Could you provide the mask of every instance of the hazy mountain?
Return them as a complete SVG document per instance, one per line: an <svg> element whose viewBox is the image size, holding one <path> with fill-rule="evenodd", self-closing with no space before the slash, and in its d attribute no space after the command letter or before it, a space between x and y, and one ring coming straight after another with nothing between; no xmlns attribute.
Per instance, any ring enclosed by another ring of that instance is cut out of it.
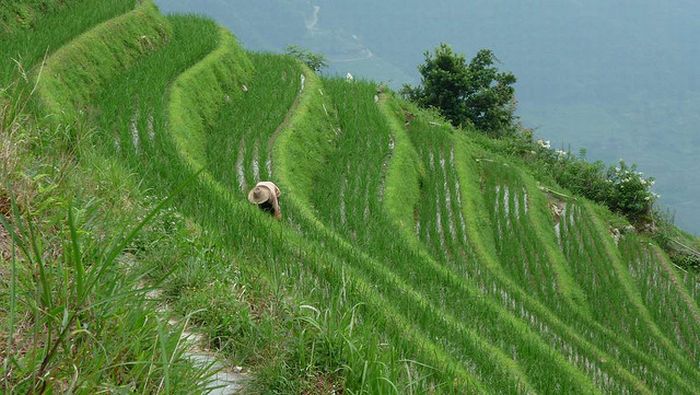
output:
<svg viewBox="0 0 700 395"><path fill-rule="evenodd" d="M538 135L552 141L552 146L588 150L588 158L614 162L619 158L638 163L641 170L657 178L656 191L662 194L661 203L676 212L676 221L681 227L700 234L700 126L700 23L700 2L682 0L660 1L552 0L532 1L440 0L436 1L398 0L344 2L325 0L260 0L253 2L234 0L156 0L164 11L195 12L209 15L230 28L248 48L281 51L289 44L296 44L325 53L332 62L331 71L387 81L394 87L418 81L417 65L423 61L423 52L444 41L471 57L479 48L492 48L502 63L502 68L513 72L518 78L519 113L525 125L537 128Z"/></svg>

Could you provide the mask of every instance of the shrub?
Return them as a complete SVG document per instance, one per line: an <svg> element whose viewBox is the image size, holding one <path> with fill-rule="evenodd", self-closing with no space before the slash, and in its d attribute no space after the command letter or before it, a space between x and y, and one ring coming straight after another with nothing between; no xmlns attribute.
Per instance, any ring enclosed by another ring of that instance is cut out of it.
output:
<svg viewBox="0 0 700 395"><path fill-rule="evenodd" d="M327 60L323 54L315 53L307 49L305 49L295 45L291 45L286 48L286 54L295 58L306 64L310 68L315 72L319 72L320 71L328 66Z"/></svg>
<svg viewBox="0 0 700 395"><path fill-rule="evenodd" d="M467 62L464 55L454 52L448 44L441 44L432 53L425 51L425 63L418 66L421 77L421 84L415 87L404 85L401 92L403 97L425 108L435 107L454 125L472 125L481 131L495 137L510 134L517 118L514 113L516 106L514 85L517 79L512 73L499 71L496 65L499 61L491 50L485 49L478 51L474 58Z"/></svg>
<svg viewBox="0 0 700 395"><path fill-rule="evenodd" d="M637 171L636 165L628 165L621 159L617 165L608 167L601 161L589 162L586 158L586 151L582 149L578 157L569 151L551 149L549 141L539 140L535 141L530 130L525 131L506 139L482 141L494 149L505 154L520 157L530 164L540 179L553 181L576 194L605 205L610 209L625 216L633 223L642 224L652 222L654 218L652 208L655 202L660 196L651 191L655 180L649 177L645 178L643 173Z"/></svg>

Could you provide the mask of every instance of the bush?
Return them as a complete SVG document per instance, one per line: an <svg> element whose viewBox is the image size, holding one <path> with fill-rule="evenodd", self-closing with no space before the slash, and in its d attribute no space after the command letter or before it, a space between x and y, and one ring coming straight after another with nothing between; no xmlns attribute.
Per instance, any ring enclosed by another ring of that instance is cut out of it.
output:
<svg viewBox="0 0 700 395"><path fill-rule="evenodd" d="M472 125L481 131L495 137L511 134L514 129L514 124L517 118L514 113L516 106L514 85L517 79L512 73L499 71L496 66L498 60L493 52L487 49L480 50L471 61L467 62L464 55L454 52L448 44L440 44L433 53L425 52L425 63L418 66L421 77L421 85L414 87L405 84L401 91L402 96L424 108L435 108L454 125Z"/></svg>
<svg viewBox="0 0 700 395"><path fill-rule="evenodd" d="M632 222L638 224L651 223L655 217L652 208L655 202L660 196L651 191L654 184L654 178L645 178L643 173L637 171L636 165L628 165L622 160L615 166L608 167L601 161L589 162L586 158L586 151L582 149L578 157L567 151L551 149L549 141L540 140L534 141L531 131L527 130L517 135L498 141L492 140L489 144L498 151L521 158L530 163L540 179L549 179L576 194L605 205L611 210L626 216Z"/></svg>
<svg viewBox="0 0 700 395"><path fill-rule="evenodd" d="M315 72L318 72L324 68L328 66L327 60L323 54L319 54L295 45L291 45L286 48L286 54L295 58L304 63Z"/></svg>
<svg viewBox="0 0 700 395"><path fill-rule="evenodd" d="M651 220L651 209L653 204L659 196L649 190L654 184L654 178L644 178L643 173L636 171L636 165L627 166L623 160L619 160L619 165L608 169L606 182L610 183L612 187L609 192L606 203L612 210L620 212L629 217L636 222L647 222Z"/></svg>

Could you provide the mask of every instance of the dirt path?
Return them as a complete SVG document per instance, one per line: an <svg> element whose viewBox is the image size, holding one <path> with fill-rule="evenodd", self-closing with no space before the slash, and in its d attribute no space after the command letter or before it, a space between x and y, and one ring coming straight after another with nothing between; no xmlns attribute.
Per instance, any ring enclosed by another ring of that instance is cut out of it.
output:
<svg viewBox="0 0 700 395"><path fill-rule="evenodd" d="M208 390L203 394L212 395L228 395L237 394L241 392L251 377L241 366L229 366L224 357L209 348L207 338L203 335L190 330L189 331L186 325L180 336L180 343L185 344L185 350L182 355L189 360L198 368L206 368L210 375L206 382ZM163 303L158 305L157 311L161 316L166 317L171 316L171 309ZM160 300L162 291L158 289L149 291L146 295L146 299L156 300ZM168 322L171 326L179 325L178 321L174 319L169 319Z"/></svg>
<svg viewBox="0 0 700 395"><path fill-rule="evenodd" d="M11 238L9 233L0 222L0 260L4 260L9 261L11 258ZM5 223L9 223L11 205L9 200L1 195L0 198L0 215Z"/></svg>
<svg viewBox="0 0 700 395"><path fill-rule="evenodd" d="M302 82L301 88L285 116L282 122L278 126L270 137L268 141L266 167L267 165L270 177L271 177L274 166L272 159L272 151L276 140L280 133L289 125L299 106L304 94L304 86ZM302 77L306 79L310 78L308 74L310 71L304 67L302 70Z"/></svg>
<svg viewBox="0 0 700 395"><path fill-rule="evenodd" d="M204 393L212 395L223 395L238 394L244 387L246 382L250 380L248 373L243 372L242 368L238 366L232 367L225 365L221 357L204 346L207 343L205 337L200 334L184 330L180 340L187 343L187 350L183 353L184 357L190 360L198 367L205 367L213 374L209 380L208 385L211 389Z"/></svg>

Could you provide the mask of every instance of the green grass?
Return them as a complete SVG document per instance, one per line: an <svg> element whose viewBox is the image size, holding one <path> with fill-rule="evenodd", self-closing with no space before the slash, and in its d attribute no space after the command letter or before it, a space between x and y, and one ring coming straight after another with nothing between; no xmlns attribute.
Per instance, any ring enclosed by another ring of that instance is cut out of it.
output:
<svg viewBox="0 0 700 395"><path fill-rule="evenodd" d="M312 184L328 188L327 190L343 190L344 186L338 187L338 182L350 184L348 195L345 200L345 206L350 214L346 214L347 222L343 223L343 213L339 209L343 204L324 203L324 206L330 209L340 232L346 232L346 236L351 242L362 240L367 250L380 255L380 262L386 262L393 271L404 272L406 276L411 276L407 284L419 284L420 293L424 295L418 296L415 291L409 291L411 287L407 285L400 286L407 279L399 280L395 275L387 273L386 269L382 270L370 267L363 270L371 270L373 281L390 281L387 286L381 286L386 292L390 292L394 288L408 289L404 293L414 294L413 299L398 295L392 298L398 303L403 304L404 308L415 311L415 306L426 305L429 311L436 309L450 310L445 301L451 299L445 288L448 284L439 284L440 279L453 282L460 282L454 278L450 278L444 271L437 270L438 276L435 280L433 289L427 288L432 282L427 280L435 276L428 274L437 269L432 265L428 262L427 268L421 267L421 270L427 270L422 279L417 272L415 252L409 256L411 250L401 251L399 246L390 240L392 234L385 231L391 226L386 220L381 222L381 216L377 208L377 213L373 214L373 201L366 196L378 196L381 190L380 183L383 172L379 170L383 165L381 157L386 159L387 152L390 148L389 139L387 133L389 129L385 129L384 144L373 142L379 153L373 157L378 158L372 161L368 160L367 151L363 151L363 163L355 163L351 166L348 162L339 164L342 168L353 169L346 172L347 180L339 180L321 179ZM336 105L338 113L343 114L349 119L343 124L343 115L340 116L341 121L339 134L344 141L360 142L355 147L365 150L371 146L369 141L365 142L361 138L382 139L381 129L377 129L378 124L381 120L381 114L373 100L374 88L370 86L360 86L354 87L343 81L335 81L336 86L328 88L329 92L333 95L333 89L353 89L360 92L360 96L346 93L338 96L345 98L358 97L364 108L358 110L353 102L342 102ZM449 332L439 332L444 341L454 341L462 345L457 347L482 347L482 352L474 351L472 361L478 364L486 362L477 355L485 355L484 350L489 348L488 344L475 332L471 332L462 325L456 323L455 318L448 318L452 315L448 313L445 324L452 332L456 331L462 336L454 338ZM494 339L501 339L496 342L502 343L505 339L519 336L496 334L499 330L512 331L525 329L507 320L498 325L491 325L483 323L478 324L479 329L484 330L484 327L488 327ZM442 319L427 313L414 312L406 314L417 318L426 317L418 320L426 331L435 331L442 325L435 325L435 320ZM351 160L358 157L358 153L351 145L346 143L347 145L337 151L328 154L332 161L340 159ZM492 305L479 303L480 307L470 307L477 310L481 309L485 312L481 314L472 312L480 317L498 315ZM378 166L371 170L365 170L372 175L365 174L353 175L355 169L361 170L364 166ZM463 287L456 293L461 294L463 298L475 297L475 291L465 291ZM365 137L360 137L357 133L362 133L366 130L363 125L373 125L373 133L365 133ZM468 314L464 311L459 313L460 321L474 322L462 314ZM360 183L374 178L374 185L365 187ZM502 385L506 382L492 379L488 384L495 385ZM352 114L362 114L371 120L364 124L363 119ZM325 198L329 193L323 194L324 189L317 188L320 196ZM364 230L349 227L353 219L355 227L363 226ZM414 262L411 268L399 261ZM374 124L371 117L374 112L376 118ZM487 369L481 371L490 371L489 375L496 372ZM326 174L337 174L337 172L330 171ZM319 213L324 211L317 206ZM537 364L530 364L534 369ZM468 308L462 305L461 310ZM521 358L529 358L528 354ZM575 377L576 373L567 377ZM357 123L361 126L356 126L352 123ZM486 313L490 308L492 313ZM376 247L371 245L376 242ZM551 384L553 389L556 384ZM332 201L335 197L329 197ZM368 262L364 266L372 264ZM472 346L466 346L471 342ZM384 229L379 227L385 225ZM503 372L499 374L510 374ZM434 290L439 290L438 294ZM433 325L428 325L431 321ZM547 352L543 350L537 352ZM369 203L369 207L365 204Z"/></svg>
<svg viewBox="0 0 700 395"><path fill-rule="evenodd" d="M418 203L420 225L413 230L415 235L423 239L428 247L438 245L433 249L437 258L449 265L455 273L461 277L474 279L478 287L485 295L489 295L514 314L521 317L546 340L568 358L570 362L600 358L600 352L587 350L590 346L548 313L543 311L543 307L523 296L512 282L502 280L503 274L499 269L482 264L489 260L484 254L482 243L471 230L476 219L475 213L486 212L486 209L466 208L471 204L469 196L480 196L480 192L464 195L465 188L472 188L469 179L460 178L460 183L454 182L454 165L459 166L465 152L459 144L452 145L451 138L425 123L412 124L409 133L417 147L427 147L426 139L433 140L433 144L442 141L444 156L434 155L432 161L427 153L423 164L428 168L438 168L433 172L425 172L431 175L421 183L425 189L425 200ZM465 208L463 213L457 210L450 214L445 211L440 212L442 226L439 230L435 225L435 210L440 208L430 201L463 203ZM622 383L594 376L592 379L609 382L596 384L609 386L630 385L623 382L630 380L629 373L620 372L617 366L608 366L609 373L623 379ZM451 182L445 183L443 167L453 173ZM488 229L487 219L482 217L481 229ZM449 190L452 197L448 200L443 193ZM580 368L589 374L594 373L581 365ZM455 223L450 226L448 219L451 215ZM470 163L477 164L471 159L467 159ZM424 131L431 128L429 135ZM496 270L495 276L489 270ZM632 380L632 386L638 385ZM474 167L473 172L479 171Z"/></svg>
<svg viewBox="0 0 700 395"><path fill-rule="evenodd" d="M103 23L85 33L57 51L48 59L45 67L41 71L43 75L38 86L37 94L42 110L52 115L58 124L73 119L82 112L93 112L89 104L92 94L117 74L133 65L145 55L158 49L166 42L171 34L170 26L152 3L144 2L132 11Z"/></svg>
<svg viewBox="0 0 700 395"><path fill-rule="evenodd" d="M629 234L622 238L618 244L630 275L638 289L643 302L655 322L664 333L673 335L668 337L681 350L686 354L690 361L699 361L698 350L700 337L700 317L697 306L687 293L663 252L659 248L648 241L633 234Z"/></svg>
<svg viewBox="0 0 700 395"><path fill-rule="evenodd" d="M600 328L592 330L590 326L583 326L589 319L580 313L572 315L566 311L556 312L559 317L576 325L571 328L563 327L562 323L552 317L552 313L543 310L543 306L534 301L521 290L511 281L503 278L503 273L500 267L490 264L461 267L460 272L465 270L480 283L480 288L486 290L501 299L505 305L509 307L512 301L513 310L518 311L533 321L535 327L544 325L553 325L546 332L553 330L557 333L563 335L575 344L579 344L582 348L571 348L572 343L562 345L560 341L555 337L553 344L560 348L561 352L578 361L580 354L599 355L593 359L609 361L609 356L602 356L600 351L588 350L592 345L576 335L571 337L573 327L597 344L604 345L604 350L611 350L620 355L619 348L625 349L621 357L628 367L629 371L620 370L619 366L605 362L605 370L620 376L626 381L630 381L630 371L638 375L637 368L639 363L655 365L657 370L666 370L657 363L651 362L628 344L618 345L610 348L609 342L615 338L613 334ZM487 256L495 253L495 248L492 244L484 243L484 233L478 229L489 229L490 225L487 218L483 218L480 214L489 212L485 209L493 203L481 206L477 199L474 207L474 199L481 195L478 179L470 182L473 177L466 177L469 173L478 174L478 162L464 157L466 152L461 144L457 144L455 157L458 164L458 171L463 165L468 164L471 171L460 170L460 187L463 191L461 198L464 209L464 216L469 235L473 245L473 249L477 254L477 261L485 263L493 260ZM423 135L428 139L435 139L434 135L438 133L437 128L426 125L421 127L431 129L432 135ZM597 381L600 371L591 371L587 361L585 369L593 375L593 379ZM681 379L667 371L664 375L677 382ZM418 130L409 132L413 139L418 138L421 125ZM418 147L426 146L425 140L414 140ZM450 231L446 220L443 233L449 235ZM431 207L426 199L426 203L418 204L420 208ZM483 158L486 153L480 153L476 156L471 156L468 158ZM425 234L425 226L422 222L420 228ZM444 189L443 182L441 181L438 189ZM430 160L426 159L425 165L429 167ZM434 158L434 165L440 162ZM657 380L653 373L650 377ZM459 252L452 252L457 257ZM429 214L428 218L436 218ZM439 201L447 200L440 197ZM637 386L641 383L631 384ZM444 219L448 217L443 214ZM444 249L439 250L444 253Z"/></svg>
<svg viewBox="0 0 700 395"><path fill-rule="evenodd" d="M16 27L8 31L0 32L0 86L7 86L11 81L12 71L16 66L13 60L19 62L26 70L30 70L43 60L44 56L52 53L72 39L94 26L109 19L133 9L136 2L132 0L120 0L97 3L87 0L72 1L64 5L59 5L59 1L46 1L48 8L44 11L37 5L35 0L13 2L10 8L2 8L3 12L13 13L12 8L24 9L32 14L32 23L24 28Z"/></svg>
<svg viewBox="0 0 700 395"><path fill-rule="evenodd" d="M668 339L670 332L662 333L652 319L642 301L641 296L631 296L630 292L638 292L626 268L621 267L620 258L613 250L612 239L596 221L597 215L585 205L574 204L569 206L562 222L563 248L579 283L592 301L604 299L607 303L591 303L591 309L595 319L608 328L625 334L638 346L646 350L651 355L655 355L672 369L680 372L690 380L697 380L688 360L684 360L670 344ZM666 345L658 348L658 343Z"/></svg>
<svg viewBox="0 0 700 395"><path fill-rule="evenodd" d="M216 179L228 188L246 194L258 181L272 179L271 149L275 132L285 119L300 89L300 78L302 70L297 61L291 58L285 58L278 55L252 53L248 55L255 71L247 86L243 83L239 88L245 93L234 98L225 98L223 107L216 122L217 127L224 129L217 133L207 133L206 150L210 170Z"/></svg>
<svg viewBox="0 0 700 395"><path fill-rule="evenodd" d="M127 265L130 250L144 224L160 211L157 205L150 213L134 175L118 163L82 146L71 152L63 152L63 145L51 140L62 133L63 127L49 127L25 114L21 114L10 127L12 140L14 128L27 129L29 140L12 142L26 147L22 164L11 177L3 178L3 182L14 182L14 186L30 189L31 199L25 201L3 225L14 236L15 254L9 262L3 260L1 268L11 267L9 278L2 278L3 295L8 294L9 310L1 309L3 348L3 390L9 393L21 392L72 391L82 392L96 388L117 392L124 391L147 393L180 391L186 393L203 391L205 375L201 368L195 368L181 355L184 349L180 337L183 325L170 326L151 301L146 300L143 279L153 268L151 264ZM85 36L100 39L99 30ZM77 165L75 155L80 155L81 165ZM23 177L31 177L29 182L20 182ZM22 102L14 108L26 108ZM9 186L13 193L20 190ZM133 220L139 214L143 220Z"/></svg>

